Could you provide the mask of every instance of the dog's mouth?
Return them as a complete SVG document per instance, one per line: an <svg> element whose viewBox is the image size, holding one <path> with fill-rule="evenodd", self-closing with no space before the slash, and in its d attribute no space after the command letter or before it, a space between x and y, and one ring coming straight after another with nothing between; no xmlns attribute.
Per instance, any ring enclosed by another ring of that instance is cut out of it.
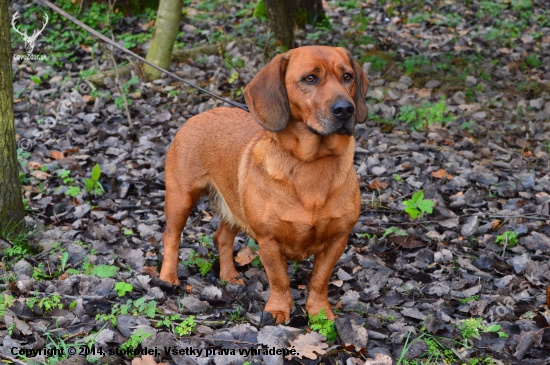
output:
<svg viewBox="0 0 550 365"><path fill-rule="evenodd" d="M353 129L355 128L351 127L349 128L345 126L341 126L341 127L328 133L324 131L320 132L311 127L312 126L307 126L308 130L313 133L317 135L323 136L327 136L332 134L345 135L352 136L353 134Z"/></svg>

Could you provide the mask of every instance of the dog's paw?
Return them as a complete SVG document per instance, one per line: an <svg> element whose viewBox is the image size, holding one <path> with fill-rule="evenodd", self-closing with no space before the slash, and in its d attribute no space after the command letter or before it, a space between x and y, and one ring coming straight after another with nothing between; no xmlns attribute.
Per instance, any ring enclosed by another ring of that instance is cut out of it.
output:
<svg viewBox="0 0 550 365"><path fill-rule="evenodd" d="M334 321L336 317L332 311L330 303L326 302L328 303L306 303L306 309L308 313L308 315L312 316L316 316L318 315L320 311L324 309L324 312L328 320Z"/></svg>
<svg viewBox="0 0 550 365"><path fill-rule="evenodd" d="M275 325L282 324L286 323L290 321L290 313L279 311L269 311L266 309L267 312L271 313L272 317L273 315L273 320L275 324Z"/></svg>
<svg viewBox="0 0 550 365"><path fill-rule="evenodd" d="M231 272L227 274L220 273L220 280L228 284L232 284L243 285L244 287L245 283L244 280L239 273L235 270L235 272Z"/></svg>
<svg viewBox="0 0 550 365"><path fill-rule="evenodd" d="M181 284L179 280L176 275L163 275L162 271L159 278L159 279L172 285L179 285Z"/></svg>

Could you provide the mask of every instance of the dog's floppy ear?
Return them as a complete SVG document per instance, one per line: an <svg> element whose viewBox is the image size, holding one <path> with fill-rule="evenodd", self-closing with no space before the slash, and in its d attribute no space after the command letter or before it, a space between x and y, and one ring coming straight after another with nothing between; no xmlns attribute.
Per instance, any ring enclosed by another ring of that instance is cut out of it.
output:
<svg viewBox="0 0 550 365"><path fill-rule="evenodd" d="M351 54L348 52L349 59L352 66L354 70L355 76L355 81L356 89L354 97L355 109L356 109L355 116L357 125L363 123L366 121L368 114L368 110L366 106L365 97L369 86L369 82L364 72L358 62L353 59Z"/></svg>
<svg viewBox="0 0 550 365"><path fill-rule="evenodd" d="M245 100L254 119L264 128L272 132L279 132L283 130L288 123L290 116L290 109L284 81L285 73L288 62L288 58L287 54L278 55L259 72L247 86L244 91Z"/></svg>

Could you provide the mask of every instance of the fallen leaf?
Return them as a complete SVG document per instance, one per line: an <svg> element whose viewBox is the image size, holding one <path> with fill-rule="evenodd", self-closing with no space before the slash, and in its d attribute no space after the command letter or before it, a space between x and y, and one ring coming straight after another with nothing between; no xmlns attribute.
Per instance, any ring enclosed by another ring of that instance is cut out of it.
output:
<svg viewBox="0 0 550 365"><path fill-rule="evenodd" d="M60 276L59 277L58 279L63 281L64 279L65 281L68 277L68 273L66 272L64 273Z"/></svg>
<svg viewBox="0 0 550 365"><path fill-rule="evenodd" d="M140 358L135 358L133 359L131 364L134 365L167 365L167 363L156 363L152 355L145 355Z"/></svg>
<svg viewBox="0 0 550 365"><path fill-rule="evenodd" d="M148 30L150 27L154 25L155 21L154 19L150 21L150 22L142 24L140 26L144 31Z"/></svg>
<svg viewBox="0 0 550 365"><path fill-rule="evenodd" d="M528 150L529 151L525 151L523 154L524 157L532 157L533 155L533 153L532 152Z"/></svg>
<svg viewBox="0 0 550 365"><path fill-rule="evenodd" d="M325 338L316 332L313 331L307 334L302 334L297 337L295 341L289 340L291 347L295 349L297 353L296 355L289 355L286 357L288 361L294 356L299 358L306 357L313 360L317 359L317 355L322 355L326 353L326 348L328 348L328 344L324 343Z"/></svg>
<svg viewBox="0 0 550 365"><path fill-rule="evenodd" d="M65 158L63 152L55 151L57 150L52 150L51 153L51 157L56 160L62 159Z"/></svg>
<svg viewBox="0 0 550 365"><path fill-rule="evenodd" d="M29 161L27 165L29 169L38 170L40 170L42 166L40 163L33 161Z"/></svg>
<svg viewBox="0 0 550 365"><path fill-rule="evenodd" d="M328 283L331 284L335 286L340 287L343 285L343 280L336 280Z"/></svg>
<svg viewBox="0 0 550 365"><path fill-rule="evenodd" d="M237 255L235 259L236 262L241 266L243 266L249 264L257 257L258 257L258 254L251 249L253 248L246 246L248 247L243 248Z"/></svg>
<svg viewBox="0 0 550 365"><path fill-rule="evenodd" d="M32 172L31 175L40 180L44 180L48 179L51 175L43 171L39 170L36 170Z"/></svg>
<svg viewBox="0 0 550 365"><path fill-rule="evenodd" d="M395 236L387 239L388 242L394 243L401 247L402 248L407 249L411 249L420 247L424 247L429 246L415 239L411 236Z"/></svg>
<svg viewBox="0 0 550 365"><path fill-rule="evenodd" d="M376 353L374 359L367 359L364 365L392 365L392 360L390 356L380 353Z"/></svg>
<svg viewBox="0 0 550 365"><path fill-rule="evenodd" d="M376 190L381 190L386 189L389 185L388 183L380 181L377 178L368 185L368 187L371 191Z"/></svg>
<svg viewBox="0 0 550 365"><path fill-rule="evenodd" d="M492 230L495 231L498 229L501 223L501 220L494 220L492 224Z"/></svg>
<svg viewBox="0 0 550 365"><path fill-rule="evenodd" d="M160 275L159 274L156 267L154 266L147 266L147 265L143 267L142 272L150 276L151 277L156 278Z"/></svg>
<svg viewBox="0 0 550 365"><path fill-rule="evenodd" d="M441 179L441 178L445 177L448 179L453 179L453 176L449 174L443 169L442 168L436 171L432 171L431 174L433 177Z"/></svg>
<svg viewBox="0 0 550 365"><path fill-rule="evenodd" d="M550 285L548 288L547 286L546 293L546 303L549 308L550 306Z"/></svg>

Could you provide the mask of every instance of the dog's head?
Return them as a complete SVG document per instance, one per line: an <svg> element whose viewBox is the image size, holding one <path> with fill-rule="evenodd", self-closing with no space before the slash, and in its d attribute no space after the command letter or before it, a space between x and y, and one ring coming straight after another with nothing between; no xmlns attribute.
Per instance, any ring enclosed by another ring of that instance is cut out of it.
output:
<svg viewBox="0 0 550 365"><path fill-rule="evenodd" d="M349 52L343 48L323 46L307 46L294 49L284 54L277 56L259 72L244 90L245 99L254 118L264 128L273 132L279 132L285 129L289 121L303 121L312 133L326 136L331 134L352 135L356 123L365 123L368 113L364 98L369 84L368 79L357 62L353 60Z"/></svg>

